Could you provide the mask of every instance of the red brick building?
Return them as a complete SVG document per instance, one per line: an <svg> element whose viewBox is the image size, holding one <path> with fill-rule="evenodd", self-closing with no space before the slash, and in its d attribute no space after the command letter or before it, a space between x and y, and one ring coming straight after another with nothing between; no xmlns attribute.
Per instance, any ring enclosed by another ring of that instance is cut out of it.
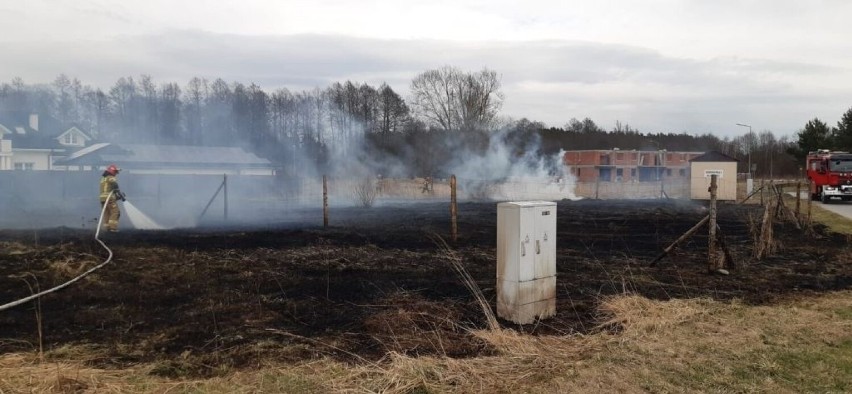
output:
<svg viewBox="0 0 852 394"><path fill-rule="evenodd" d="M690 178L689 161L705 152L670 152L665 150L651 151L623 150L615 148L610 150L586 150L566 151L563 157L564 164L569 167L571 172L579 182L595 182L599 180L603 182L644 182L664 180L685 180Z"/></svg>

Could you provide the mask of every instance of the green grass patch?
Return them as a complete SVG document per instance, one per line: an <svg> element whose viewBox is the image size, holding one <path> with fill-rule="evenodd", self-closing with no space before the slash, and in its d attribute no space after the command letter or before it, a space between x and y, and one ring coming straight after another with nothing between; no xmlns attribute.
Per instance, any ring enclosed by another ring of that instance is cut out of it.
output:
<svg viewBox="0 0 852 394"><path fill-rule="evenodd" d="M821 346L811 349L782 350L775 354L773 359L780 367L777 371L777 378L785 382L789 388L802 392L823 392L832 391L847 392L852 390L852 339L848 339L835 346Z"/></svg>

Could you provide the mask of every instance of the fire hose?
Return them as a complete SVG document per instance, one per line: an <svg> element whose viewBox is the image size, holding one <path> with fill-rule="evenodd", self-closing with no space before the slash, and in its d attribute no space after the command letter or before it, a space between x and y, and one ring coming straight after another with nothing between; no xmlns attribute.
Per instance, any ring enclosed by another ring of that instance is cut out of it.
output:
<svg viewBox="0 0 852 394"><path fill-rule="evenodd" d="M113 194L111 191L102 209L98 222L97 229L95 233L95 239L109 254L105 261L70 280L62 284L52 288L32 295L0 306L0 312L39 298L45 295L62 289L74 283L111 262L113 257L113 252L103 241L99 239L99 235L101 228L104 214L109 201Z"/></svg>

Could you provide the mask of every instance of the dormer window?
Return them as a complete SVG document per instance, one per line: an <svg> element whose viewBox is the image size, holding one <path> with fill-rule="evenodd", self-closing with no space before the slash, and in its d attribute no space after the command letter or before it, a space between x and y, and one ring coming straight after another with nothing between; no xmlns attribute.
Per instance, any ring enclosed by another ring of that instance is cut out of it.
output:
<svg viewBox="0 0 852 394"><path fill-rule="evenodd" d="M68 133L64 136L63 140L63 144L68 145L77 145L79 144L79 140L76 134L74 133Z"/></svg>
<svg viewBox="0 0 852 394"><path fill-rule="evenodd" d="M62 145L67 146L71 146L80 147L84 146L89 139L85 134L75 127L73 127L64 132L55 139Z"/></svg>

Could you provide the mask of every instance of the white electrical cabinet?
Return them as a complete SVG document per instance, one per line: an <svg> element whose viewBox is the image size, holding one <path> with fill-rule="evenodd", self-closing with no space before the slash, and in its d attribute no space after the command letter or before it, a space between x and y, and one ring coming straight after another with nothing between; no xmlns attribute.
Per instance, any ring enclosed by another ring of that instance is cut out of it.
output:
<svg viewBox="0 0 852 394"><path fill-rule="evenodd" d="M556 206L555 202L539 201L499 203L497 215L497 311L499 316L519 324L528 324L540 319L556 315Z"/></svg>

